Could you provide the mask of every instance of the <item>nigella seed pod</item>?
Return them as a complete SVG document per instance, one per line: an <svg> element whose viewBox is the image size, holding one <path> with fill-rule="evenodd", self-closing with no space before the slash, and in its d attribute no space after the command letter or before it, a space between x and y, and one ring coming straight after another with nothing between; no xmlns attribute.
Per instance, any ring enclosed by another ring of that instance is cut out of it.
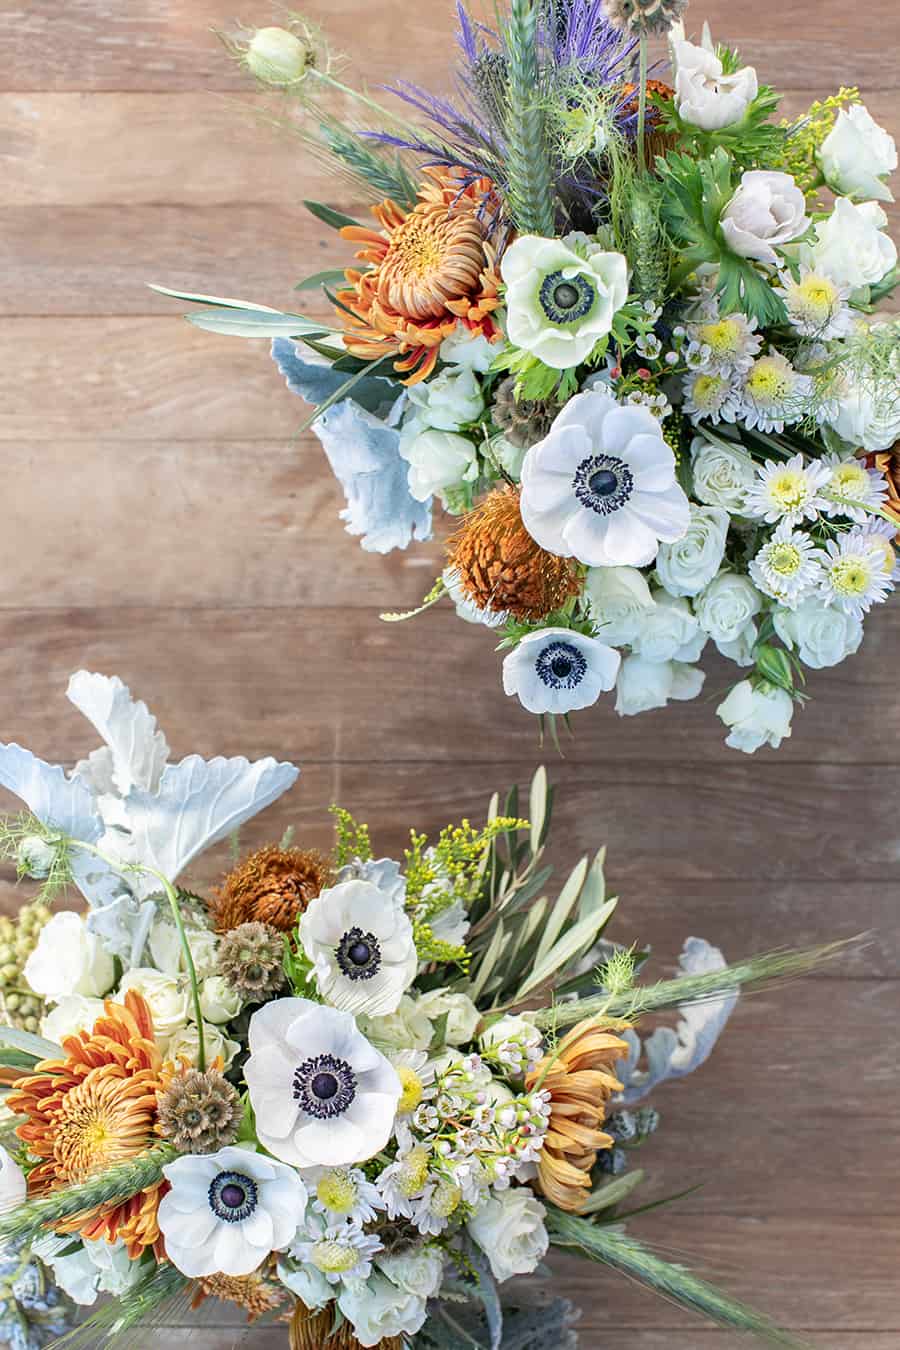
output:
<svg viewBox="0 0 900 1350"><path fill-rule="evenodd" d="M310 44L294 32L278 27L267 27L255 31L247 48L245 58L247 66L253 75L263 83L281 87L297 84L304 78L314 60Z"/></svg>

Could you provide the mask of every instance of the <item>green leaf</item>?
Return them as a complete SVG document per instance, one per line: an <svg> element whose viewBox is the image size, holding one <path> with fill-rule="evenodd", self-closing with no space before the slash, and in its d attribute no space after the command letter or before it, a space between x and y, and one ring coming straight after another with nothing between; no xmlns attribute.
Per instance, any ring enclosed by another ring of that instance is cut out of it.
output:
<svg viewBox="0 0 900 1350"><path fill-rule="evenodd" d="M233 315L201 314L185 316L191 324L205 331L231 336L255 338L299 337L305 334L321 336L338 331L329 325L300 316L279 313L274 311L244 310Z"/></svg>
<svg viewBox="0 0 900 1350"><path fill-rule="evenodd" d="M303 204L311 214L329 227L339 230L347 226L359 226L360 222L351 217L328 206L314 201L304 199Z"/></svg>
<svg viewBox="0 0 900 1350"><path fill-rule="evenodd" d="M626 1173L605 1183L593 1192L581 1212L586 1215L593 1214L614 1206L624 1199L642 1183L645 1174L643 1170L638 1169Z"/></svg>
<svg viewBox="0 0 900 1350"><path fill-rule="evenodd" d="M568 965L591 947L616 908L617 899L613 898L604 905L598 913L586 917L573 926L545 955L540 963L536 963L531 975L519 989L518 996L519 1002L554 975L562 973Z"/></svg>
<svg viewBox="0 0 900 1350"><path fill-rule="evenodd" d="M241 300L218 297L197 293L182 292L151 283L147 283L149 288L160 294L190 303L206 304L212 306L258 311L277 315L279 311L263 305Z"/></svg>
<svg viewBox="0 0 900 1350"><path fill-rule="evenodd" d="M58 1058L62 1055L62 1048L57 1044L32 1033L5 1025L0 1025L0 1045L11 1047L34 1057L39 1060Z"/></svg>
<svg viewBox="0 0 900 1350"><path fill-rule="evenodd" d="M531 783L529 803L531 852L537 853L542 837L547 808L548 790L546 768L542 765L536 770Z"/></svg>
<svg viewBox="0 0 900 1350"><path fill-rule="evenodd" d="M588 859L585 855L578 862L566 881L547 921L536 956L536 962L542 961L566 924L583 887L588 871Z"/></svg>
<svg viewBox="0 0 900 1350"><path fill-rule="evenodd" d="M39 1061L39 1057L27 1052L3 1046L0 1050L0 1066L11 1069L20 1069L24 1072L30 1071Z"/></svg>
<svg viewBox="0 0 900 1350"><path fill-rule="evenodd" d="M344 271L340 269L328 269L312 275L295 284L294 290L301 292L315 290L322 286L330 286L343 283L345 279Z"/></svg>

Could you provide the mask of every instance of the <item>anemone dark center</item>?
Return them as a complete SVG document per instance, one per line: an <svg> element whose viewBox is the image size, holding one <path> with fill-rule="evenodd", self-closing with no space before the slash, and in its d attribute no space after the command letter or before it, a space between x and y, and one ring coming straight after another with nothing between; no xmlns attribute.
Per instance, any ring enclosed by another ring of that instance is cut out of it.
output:
<svg viewBox="0 0 900 1350"><path fill-rule="evenodd" d="M549 687L555 690L576 688L587 672L587 661L583 654L574 644L563 640L552 642L540 652L535 663L535 670L541 680Z"/></svg>
<svg viewBox="0 0 900 1350"><path fill-rule="evenodd" d="M580 274L566 276L560 269L546 275L540 287L539 298L544 314L552 323L561 326L577 323L591 312L597 299L596 289L588 278Z"/></svg>
<svg viewBox="0 0 900 1350"><path fill-rule="evenodd" d="M232 1171L227 1171L218 1174L211 1183L208 1194L210 1207L218 1219L230 1223L244 1222L255 1211L258 1201L258 1189L255 1181L247 1175Z"/></svg>
<svg viewBox="0 0 900 1350"><path fill-rule="evenodd" d="M355 1099L357 1087L356 1075L348 1062L330 1054L321 1054L309 1058L296 1068L293 1081L293 1096L301 1112L319 1119L330 1119L343 1114Z"/></svg>
<svg viewBox="0 0 900 1350"><path fill-rule="evenodd" d="M634 490L634 480L631 470L626 462L615 456L599 454L592 455L581 461L576 470L573 481L573 487L576 498L583 506L603 516L609 515L622 507L630 498Z"/></svg>
<svg viewBox="0 0 900 1350"><path fill-rule="evenodd" d="M335 957L339 968L344 976L353 981L369 979L378 973L382 962L380 946L374 934L364 932L358 927L354 927L343 934L335 952Z"/></svg>
<svg viewBox="0 0 900 1350"><path fill-rule="evenodd" d="M334 1074L324 1072L315 1075L311 1083L311 1090L318 1099L326 1101L334 1097L339 1088L339 1083Z"/></svg>

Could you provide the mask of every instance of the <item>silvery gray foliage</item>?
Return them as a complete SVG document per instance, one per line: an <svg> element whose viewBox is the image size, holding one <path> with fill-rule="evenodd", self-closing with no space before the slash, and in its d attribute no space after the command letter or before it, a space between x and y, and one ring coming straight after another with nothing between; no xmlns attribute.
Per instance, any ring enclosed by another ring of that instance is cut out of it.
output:
<svg viewBox="0 0 900 1350"><path fill-rule="evenodd" d="M578 1350L579 1341L574 1328L581 1312L566 1300L548 1298L539 1293L530 1293L522 1282L516 1282L502 1308L503 1318L498 1350ZM412 1341L414 1350L460 1350L464 1343L460 1338L460 1331L482 1350L488 1350L491 1344L483 1313L475 1305L451 1303L445 1306L438 1300L429 1305L429 1318L423 1329Z"/></svg>
<svg viewBox="0 0 900 1350"><path fill-rule="evenodd" d="M618 1074L626 1088L616 1101L625 1106L635 1105L664 1081L687 1076L706 1061L724 1028L738 999L738 993L734 992L717 998L681 1005L678 1028L659 1027L643 1042L631 1028L623 1033L630 1050L628 1060L619 1065ZM679 975L696 975L723 969L727 964L722 952L702 939L687 938L679 962ZM643 1058L646 1062L646 1068L638 1068Z"/></svg>
<svg viewBox="0 0 900 1350"><path fill-rule="evenodd" d="M407 547L413 539L424 540L431 536L431 499L422 504L411 496L408 485L408 465L399 452L400 435L398 426L405 394L395 398L390 381L368 376L353 386L352 396L337 403L316 419L312 428L323 447L332 470L344 490L347 506L340 514L350 535L361 536L363 550L384 553ZM318 406L336 393L348 376L317 362L302 360L293 341L281 337L272 342L272 354L291 391Z"/></svg>

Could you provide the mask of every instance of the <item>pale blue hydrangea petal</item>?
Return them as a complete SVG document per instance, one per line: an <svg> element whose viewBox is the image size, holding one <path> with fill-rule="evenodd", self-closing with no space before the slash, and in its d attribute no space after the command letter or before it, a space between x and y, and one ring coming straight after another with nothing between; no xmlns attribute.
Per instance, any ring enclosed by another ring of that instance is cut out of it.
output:
<svg viewBox="0 0 900 1350"><path fill-rule="evenodd" d="M132 699L129 689L119 678L81 670L70 678L67 694L69 699L95 727L108 748L108 757L96 752L89 761L78 766L81 776L93 781L92 765L100 770L100 782L92 782L98 790L108 790L107 773L115 790L124 797L134 787L155 790L170 752L165 737L144 702Z"/></svg>
<svg viewBox="0 0 900 1350"><path fill-rule="evenodd" d="M734 992L713 999L681 1005L678 1028L663 1027L655 1029L644 1043L632 1029L623 1034L629 1045L629 1058L619 1066L618 1075L626 1089L616 1100L626 1107L636 1104L663 1082L686 1076L703 1064L711 1053L737 1002L738 994ZM679 975L693 975L722 970L727 964L722 952L702 939L688 938L680 958ZM646 1059L646 1068L638 1068L642 1058Z"/></svg>

